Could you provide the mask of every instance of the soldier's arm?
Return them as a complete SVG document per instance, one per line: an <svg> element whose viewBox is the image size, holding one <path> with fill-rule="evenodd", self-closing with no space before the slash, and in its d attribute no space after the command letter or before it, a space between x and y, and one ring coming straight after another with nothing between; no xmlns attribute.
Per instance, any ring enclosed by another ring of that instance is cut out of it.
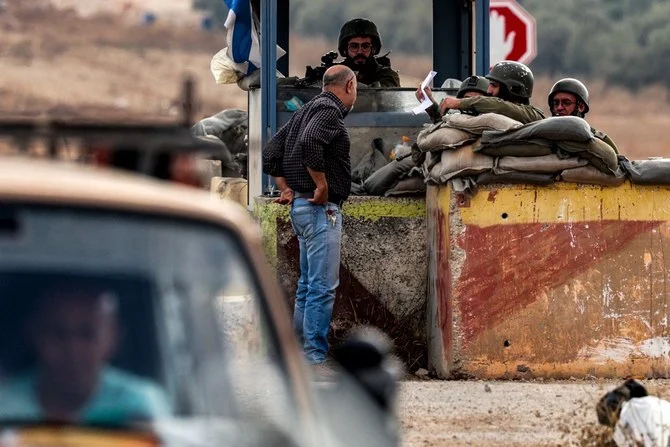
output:
<svg viewBox="0 0 670 447"><path fill-rule="evenodd" d="M463 111L474 112L478 114L487 113L495 113L503 115L525 124L543 119L545 117L539 111L528 105L517 104L494 97L478 96L480 97L463 98L457 107L449 107L452 108L458 108Z"/></svg>

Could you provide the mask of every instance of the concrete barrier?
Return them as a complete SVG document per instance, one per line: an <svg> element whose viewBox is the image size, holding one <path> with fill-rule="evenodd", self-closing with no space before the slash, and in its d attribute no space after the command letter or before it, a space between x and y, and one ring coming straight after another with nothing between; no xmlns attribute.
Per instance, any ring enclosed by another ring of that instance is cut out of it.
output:
<svg viewBox="0 0 670 447"><path fill-rule="evenodd" d="M627 182L617 188L559 183L549 187L518 185L491 185L483 188L470 200L456 194L448 186L430 187L427 194L429 265L428 294L428 345L429 367L441 377L516 378L546 377L557 378L593 376L604 377L670 377L669 305L670 301L670 188L657 186L636 186Z"/></svg>
<svg viewBox="0 0 670 447"><path fill-rule="evenodd" d="M426 280L427 276L425 200L421 198L401 198L353 197L343 206L343 232L340 283L337 294L332 325L332 342L337 343L354 325L371 324L382 329L394 340L398 354L408 366L415 368L425 363L426 342L425 317ZM293 303L299 271L298 243L290 224L288 207L277 204L266 198L256 198L255 211L263 230L265 250L289 299Z"/></svg>

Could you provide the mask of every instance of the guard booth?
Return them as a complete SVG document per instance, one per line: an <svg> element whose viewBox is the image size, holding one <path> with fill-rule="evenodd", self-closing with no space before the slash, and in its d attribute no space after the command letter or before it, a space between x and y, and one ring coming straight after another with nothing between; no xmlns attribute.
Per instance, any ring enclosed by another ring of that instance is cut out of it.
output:
<svg viewBox="0 0 670 447"><path fill-rule="evenodd" d="M427 329L428 262L427 237L427 210L425 197L397 198L351 196L343 207L344 221L340 278L332 324L332 342L337 343L353 325L370 324L381 328L394 340L398 353L409 368L426 367L430 334ZM295 97L305 103L321 92L320 87L277 86L275 68L286 76L303 76L304 72L288 74L289 38L289 0L260 0L252 3L256 12L260 12L261 34L261 88L249 92L249 201L262 225L266 252L289 299L293 299L299 271L298 245L290 224L287 207L272 203L272 182L262 171L262 149L278 128L289 120L291 113L285 103ZM474 74L483 75L488 72L488 32L489 0L432 0L432 31L434 86L441 86L447 78L463 79ZM416 84L397 88L359 88L357 101L345 120L351 139L352 168L370 148L373 139L381 138L390 148L406 134L414 141L422 126L431 120L425 112L415 116L411 110L418 105L415 95ZM447 94L455 95L456 91L436 88L434 94L436 101ZM277 62L276 57L277 44L288 53ZM312 65L318 65L322 55L314 53ZM382 39L394 31L381 29ZM402 67L395 65L391 54L392 66L402 72ZM333 47L338 36L333 36Z"/></svg>
<svg viewBox="0 0 670 447"><path fill-rule="evenodd" d="M272 180L262 174L261 150L277 129L289 120L292 113L287 110L286 102L294 98L307 102L322 91L317 87L277 86L275 69L288 77L289 43L289 22L290 0L254 0L251 5L260 15L261 31L261 88L249 91L249 195L251 204L254 197L272 194ZM432 0L433 70L437 72L433 82L435 86L441 86L446 79L453 78L461 80L473 74L485 75L489 68L488 45L489 39L488 26L489 0ZM423 124L429 122L427 114L414 115L410 110L418 104L415 95L416 85L397 88L360 88L354 110L345 118L352 142L351 158L353 168L370 146L373 139L382 138L386 145L393 146L404 134L414 138ZM434 89L436 101L448 94L455 94L456 89L438 89ZM288 53L276 62L276 45L278 45ZM318 65L322 54L313 54L313 65ZM381 29L382 36L388 35L394 31ZM337 36L332 36L335 47ZM291 74L303 76L304 72Z"/></svg>

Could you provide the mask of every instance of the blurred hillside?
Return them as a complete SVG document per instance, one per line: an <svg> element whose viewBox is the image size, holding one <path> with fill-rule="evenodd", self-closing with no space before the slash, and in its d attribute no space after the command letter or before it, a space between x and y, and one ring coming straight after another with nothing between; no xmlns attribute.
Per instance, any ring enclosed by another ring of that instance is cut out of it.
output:
<svg viewBox="0 0 670 447"><path fill-rule="evenodd" d="M125 0L51 0L10 0L8 10L0 15L0 113L37 113L45 110L84 116L174 116L179 111L177 99L184 74L190 74L196 79L200 102L198 115L204 117L226 108L246 108L246 94L235 85L216 85L209 69L211 57L226 44L223 31L202 32L198 26L201 15L189 10L189 0ZM670 156L670 139L664 135L670 127L670 107L665 89L655 84L643 85L635 95L595 77L586 79L592 94L592 105L589 120L596 127L610 134L624 152L631 157ZM290 75L304 75L305 65L317 65L321 55L336 46L334 40L294 35L291 40ZM393 52L393 66L400 71L403 86L416 87L431 67L430 58L424 55ZM553 81L548 76L538 76L533 103L547 112L546 95ZM147 11L156 12L158 19L151 27L141 25L142 14Z"/></svg>

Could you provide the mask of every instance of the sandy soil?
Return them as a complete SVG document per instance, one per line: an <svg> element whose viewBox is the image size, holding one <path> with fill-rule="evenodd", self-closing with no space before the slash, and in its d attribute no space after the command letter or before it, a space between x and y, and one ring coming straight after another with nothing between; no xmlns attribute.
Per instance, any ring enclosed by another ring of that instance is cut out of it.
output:
<svg viewBox="0 0 670 447"><path fill-rule="evenodd" d="M478 381L428 381L403 381L399 402L399 411L404 440L403 445L407 447L472 446L598 446L608 431L597 424L595 405L602 395L620 383L612 381L522 382ZM650 393L666 398L670 392L670 381L666 380L642 381Z"/></svg>

